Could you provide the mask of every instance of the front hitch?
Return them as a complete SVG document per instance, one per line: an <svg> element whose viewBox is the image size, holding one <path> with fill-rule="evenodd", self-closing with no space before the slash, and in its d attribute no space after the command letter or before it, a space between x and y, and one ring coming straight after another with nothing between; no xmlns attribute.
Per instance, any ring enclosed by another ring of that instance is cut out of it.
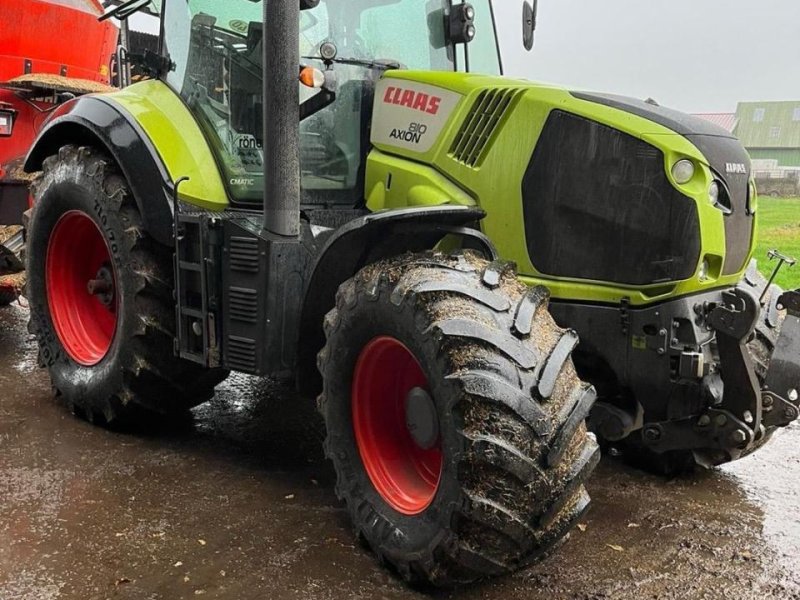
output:
<svg viewBox="0 0 800 600"><path fill-rule="evenodd" d="M764 433L761 427L763 409L761 389L747 346L761 313L761 307L753 295L741 288L734 288L721 294L720 301L706 306L706 324L716 335L717 350L719 354L719 372L710 373L703 378L704 395L708 400L708 408L698 415L646 424L642 433L644 444L659 453L675 450L724 450L733 459L738 458L758 441Z"/></svg>
<svg viewBox="0 0 800 600"><path fill-rule="evenodd" d="M786 311L762 385L756 373L748 345L758 321L769 313L749 290L739 287L722 293L720 301L706 306L705 321L708 327L715 332L719 369L703 378L704 395L708 400L708 407L700 414L666 421L646 423L641 434L646 446L658 453L674 450L725 451L733 461L755 449L770 429L787 426L800 415L800 290L785 292L773 301L776 311Z"/></svg>

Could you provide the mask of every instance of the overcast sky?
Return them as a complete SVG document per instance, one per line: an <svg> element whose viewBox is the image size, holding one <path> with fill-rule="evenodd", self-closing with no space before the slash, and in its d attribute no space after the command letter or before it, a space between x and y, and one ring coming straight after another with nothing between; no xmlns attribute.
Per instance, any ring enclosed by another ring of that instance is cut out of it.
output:
<svg viewBox="0 0 800 600"><path fill-rule="evenodd" d="M521 46L521 0L493 0L497 11L503 12L504 30L501 35L507 73L535 80L558 83L596 91L609 91L641 98L654 97L659 103L688 112L734 111L738 101L781 100L800 100L800 0L540 0L539 25L534 51L528 55Z"/></svg>

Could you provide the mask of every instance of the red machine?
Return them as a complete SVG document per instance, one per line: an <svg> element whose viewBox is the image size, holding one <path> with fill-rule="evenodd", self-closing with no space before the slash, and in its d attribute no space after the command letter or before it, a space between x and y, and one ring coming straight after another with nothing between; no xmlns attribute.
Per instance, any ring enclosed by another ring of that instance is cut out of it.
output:
<svg viewBox="0 0 800 600"><path fill-rule="evenodd" d="M21 164L46 117L59 104L83 93L107 91L110 78L109 65L117 47L118 29L110 21L98 22L97 18L105 11L98 0L1 0L0 5L0 99L0 302L11 293L7 288L12 284L2 275L20 270L21 264L17 249L22 249L21 234L15 228L9 234L9 226L21 225L23 212L28 209L28 177L21 171Z"/></svg>

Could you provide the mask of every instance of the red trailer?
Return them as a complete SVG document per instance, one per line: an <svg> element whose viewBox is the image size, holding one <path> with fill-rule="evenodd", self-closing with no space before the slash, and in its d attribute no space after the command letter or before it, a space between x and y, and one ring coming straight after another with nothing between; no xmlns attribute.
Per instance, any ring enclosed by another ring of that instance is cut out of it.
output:
<svg viewBox="0 0 800 600"><path fill-rule="evenodd" d="M81 94L109 90L111 60L116 51L118 40L118 28L109 21L99 22L97 17L105 11L98 0L1 0L0 5L0 139L0 304L16 293L20 277L3 277L3 275L20 270L19 251L22 247L20 226L24 210L28 209L28 179L21 169L22 161L49 113L59 104Z"/></svg>

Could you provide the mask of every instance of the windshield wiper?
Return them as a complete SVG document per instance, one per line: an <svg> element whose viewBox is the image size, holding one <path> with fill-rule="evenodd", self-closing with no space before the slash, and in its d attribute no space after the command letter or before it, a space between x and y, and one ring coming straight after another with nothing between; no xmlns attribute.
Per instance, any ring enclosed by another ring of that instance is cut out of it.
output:
<svg viewBox="0 0 800 600"><path fill-rule="evenodd" d="M316 60L325 63L332 63L356 66L362 66L366 68L384 71L393 70L402 68L401 62L390 59L385 59L373 60L350 58L343 58L325 59L320 56L303 56L300 58L307 60Z"/></svg>

